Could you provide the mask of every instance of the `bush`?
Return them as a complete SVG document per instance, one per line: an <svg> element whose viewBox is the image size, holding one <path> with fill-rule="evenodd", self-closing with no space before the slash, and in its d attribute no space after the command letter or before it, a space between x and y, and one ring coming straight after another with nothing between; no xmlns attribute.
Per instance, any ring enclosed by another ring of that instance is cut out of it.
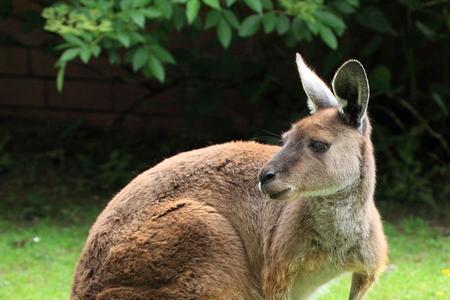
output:
<svg viewBox="0 0 450 300"><path fill-rule="evenodd" d="M171 88L182 87L191 92L178 95L189 105L184 113L185 125L179 132L184 134L195 119L208 124L209 137L204 140L219 141L252 133L260 138L271 132L279 132L284 129L302 113L306 113L305 101L299 99L300 89L294 63L294 53L299 50L328 80L338 65L348 58L356 58L362 61L368 71L372 93L370 111L375 127L374 135L379 169L378 198L387 201L427 203L436 206L450 197L449 136L448 119L450 88L450 14L447 1L433 0L424 1L410 0L379 1L375 0L303 0L222 0L125 0L121 1L93 0L81 0L53 4L43 11L47 29L59 35L58 86L61 90L66 64L78 59L88 64L93 58L102 56L129 71L127 82L148 88L150 96ZM242 101L234 111L236 118L243 118L246 124L238 134L230 128L228 120L214 114L226 99L225 92L230 89L236 91ZM164 83L156 84L153 77ZM129 112L136 106L132 103Z"/></svg>

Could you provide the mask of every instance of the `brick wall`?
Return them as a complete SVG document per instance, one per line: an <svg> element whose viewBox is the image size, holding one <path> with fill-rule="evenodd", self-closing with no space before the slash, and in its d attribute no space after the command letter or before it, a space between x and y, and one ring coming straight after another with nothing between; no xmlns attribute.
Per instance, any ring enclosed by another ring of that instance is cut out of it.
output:
<svg viewBox="0 0 450 300"><path fill-rule="evenodd" d="M41 30L29 32L23 30L24 25L20 18L20 13L31 11L41 13L42 8L28 0L13 0L13 17L0 19L0 31L11 36L13 41L4 46L0 45L0 117L41 119L53 121L76 121L82 119L89 125L109 127L117 120L123 120L119 123L126 128L138 128L142 127L169 130L183 128L187 110L192 115L192 108L189 101L195 101L196 87L165 87L152 80L148 80L148 88L128 83L130 76L125 70L111 65L104 59L93 60L87 65L80 62L70 63L67 68L62 94L57 92L55 83L56 71L54 67L56 59L47 49L51 49L49 41L59 38ZM196 119L195 115L189 117L189 126L199 132L211 130L205 125L220 119L228 129L241 133L252 126L248 114L258 114L250 104L242 101L242 97L236 89L222 90L222 97L227 100L220 102L213 112ZM137 105L134 104L145 95L150 95ZM123 119L124 112L128 112L132 109Z"/></svg>
<svg viewBox="0 0 450 300"><path fill-rule="evenodd" d="M117 78L125 72L119 68L112 66L101 59L95 61L87 66L80 62L71 64L67 68L63 92L59 94L56 90L55 78L56 72L54 65L57 59L45 51L48 47L48 41L54 37L43 31L25 32L18 14L32 10L40 12L41 8L31 1L25 0L13 0L14 17L0 19L0 31L5 32L12 37L13 41L6 46L0 46L0 116L26 118L70 121L82 119L88 124L105 127L109 126L138 99L147 94L149 90L141 87L121 82ZM163 127L169 129L178 126L182 101L174 101L177 91L171 90L166 92L160 93L144 102L133 110L123 121L123 125L127 127L135 127L146 126Z"/></svg>

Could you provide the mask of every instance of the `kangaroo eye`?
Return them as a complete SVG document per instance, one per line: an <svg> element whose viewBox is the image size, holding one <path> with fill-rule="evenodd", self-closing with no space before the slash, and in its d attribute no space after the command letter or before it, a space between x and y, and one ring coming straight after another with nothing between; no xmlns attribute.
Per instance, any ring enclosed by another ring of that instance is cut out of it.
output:
<svg viewBox="0 0 450 300"><path fill-rule="evenodd" d="M330 145L326 143L318 141L312 141L310 145L310 148L316 152L325 152L329 149Z"/></svg>

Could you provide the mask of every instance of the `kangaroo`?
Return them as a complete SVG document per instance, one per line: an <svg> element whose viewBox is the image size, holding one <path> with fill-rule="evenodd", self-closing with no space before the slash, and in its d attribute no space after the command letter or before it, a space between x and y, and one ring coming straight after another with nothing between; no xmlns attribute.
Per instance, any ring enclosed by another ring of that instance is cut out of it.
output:
<svg viewBox="0 0 450 300"><path fill-rule="evenodd" d="M306 93L311 114L292 125L291 129L282 135L283 146L279 147L251 142L231 142L182 153L167 159L136 177L110 201L91 229L76 269L71 300L110 299L158 300L208 299L229 300L288 300L309 299L321 286L345 272L352 272L352 281L349 295L350 300L361 299L383 270L387 262L387 246L379 214L374 204L375 164L370 136L371 128L367 113L369 86L364 67L356 60L347 61L338 69L332 82L332 91L304 62L298 53L296 60L303 88Z"/></svg>

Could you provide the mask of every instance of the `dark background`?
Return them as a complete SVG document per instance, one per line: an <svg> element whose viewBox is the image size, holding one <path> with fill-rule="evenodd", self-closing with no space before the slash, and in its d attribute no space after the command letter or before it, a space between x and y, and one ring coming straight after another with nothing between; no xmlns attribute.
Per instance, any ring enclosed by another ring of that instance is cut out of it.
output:
<svg viewBox="0 0 450 300"><path fill-rule="evenodd" d="M448 115L450 88L450 18L448 1L360 1L359 11L345 17L347 29L339 39L339 47L334 51L318 39L295 43L286 43L286 39L275 34L267 35L261 32L247 39L236 39L228 50L221 48L212 32L187 30L174 34L168 45L178 64L167 67L167 78L164 84L144 78L125 65L112 67L103 56L86 65L79 60L69 65L62 94L56 92L54 64L58 55L55 46L61 42L59 37L43 31L44 20L40 16L41 9L55 1L19 1L2 1L0 28L0 201L20 218L32 218L57 211L60 203L70 202L96 205L103 202L135 175L164 158L185 150L236 139L248 139L277 144L281 132L288 129L291 123L307 114L306 103L295 65L295 53L299 52L326 82L330 82L337 67L347 59L356 58L364 64L369 76L372 93L369 109L374 128L373 136L378 164L377 200L388 212L402 213L435 214L448 218L447 204L450 196L449 139ZM374 6L382 15L370 15Z"/></svg>

